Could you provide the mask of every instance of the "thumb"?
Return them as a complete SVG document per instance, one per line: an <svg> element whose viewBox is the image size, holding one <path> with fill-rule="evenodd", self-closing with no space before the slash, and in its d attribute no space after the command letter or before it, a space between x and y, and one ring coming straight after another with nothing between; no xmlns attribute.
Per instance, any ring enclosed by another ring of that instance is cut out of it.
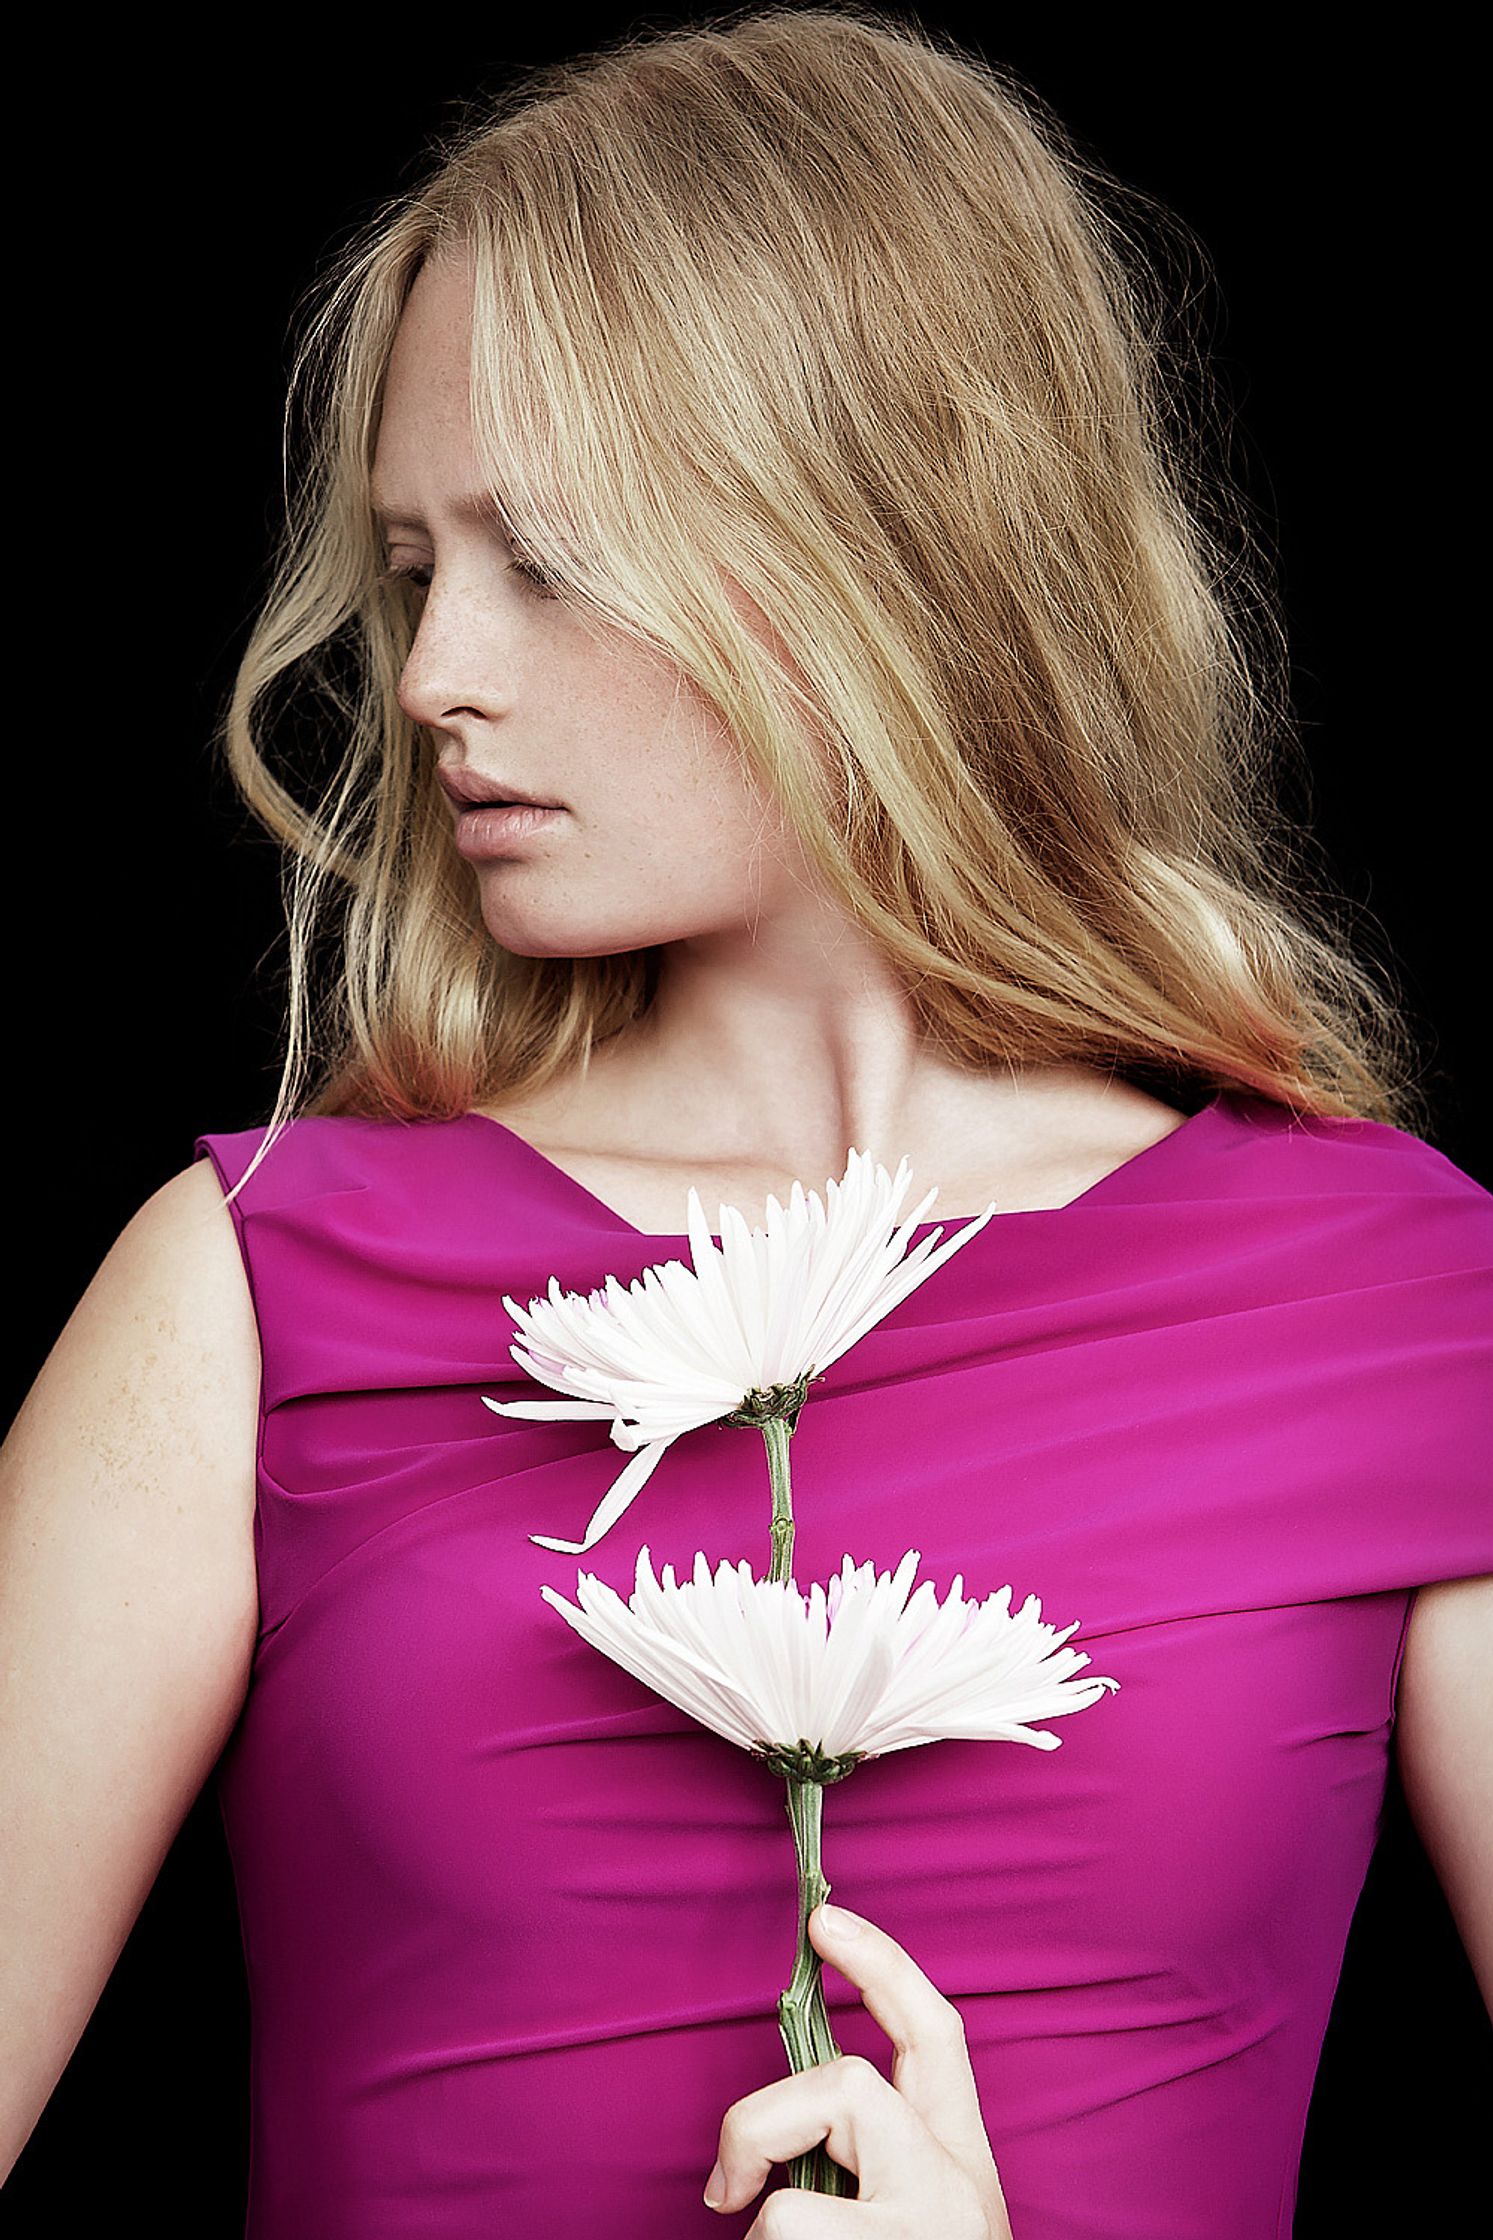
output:
<svg viewBox="0 0 1493 2240"><path fill-rule="evenodd" d="M994 2180L995 2168L968 2053L962 2016L895 1938L860 1915L825 1902L811 1912L807 1926L814 1948L856 1986L866 2007L895 2048L891 2081L954 2160L984 2187Z"/></svg>

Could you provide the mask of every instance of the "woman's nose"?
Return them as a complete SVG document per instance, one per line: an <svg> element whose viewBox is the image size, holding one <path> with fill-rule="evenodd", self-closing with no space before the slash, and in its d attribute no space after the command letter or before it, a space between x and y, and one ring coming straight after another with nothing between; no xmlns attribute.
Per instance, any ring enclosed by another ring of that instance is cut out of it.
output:
<svg viewBox="0 0 1493 2240"><path fill-rule="evenodd" d="M477 600L438 595L434 586L426 595L419 625L395 690L400 707L414 723L438 728L456 714L498 715L511 697L513 686L512 652L501 641L501 627Z"/></svg>

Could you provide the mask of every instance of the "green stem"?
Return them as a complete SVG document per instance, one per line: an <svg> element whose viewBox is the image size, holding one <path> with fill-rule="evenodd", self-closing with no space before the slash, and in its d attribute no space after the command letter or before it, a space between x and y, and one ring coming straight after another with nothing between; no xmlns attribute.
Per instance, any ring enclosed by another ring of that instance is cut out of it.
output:
<svg viewBox="0 0 1493 2240"><path fill-rule="evenodd" d="M821 1868L822 1781L787 1777L786 1807L794 1838L798 1886L797 1947L792 1975L778 2002L779 2025L791 2072L796 2074L840 2055L829 2025L822 1984L822 1962L808 1935L808 1916L830 1893ZM770 1581L791 1582L795 1529L792 1509L789 1446L793 1424L779 1415L762 1422L772 1493ZM834 2161L822 2142L789 2162L789 2187L847 2198L857 2198L857 2178Z"/></svg>
<svg viewBox="0 0 1493 2240"><path fill-rule="evenodd" d="M791 1427L783 1417L773 1417L761 1425L766 1448L772 1495L771 1562L768 1577L771 1582L791 1580L795 1530L792 1508L789 1445L792 1434Z"/></svg>
<svg viewBox="0 0 1493 2240"><path fill-rule="evenodd" d="M808 1915L828 1896L830 1888L820 1865L823 1786L819 1781L788 1778L786 1807L794 1837L798 1871L798 1929L796 1957L790 1982L778 1999L779 2028L793 2074L839 2057L823 1995L822 1962L808 1935ZM857 2198L856 2176L834 2161L822 2142L790 2161L788 2182L791 2188L842 2197Z"/></svg>

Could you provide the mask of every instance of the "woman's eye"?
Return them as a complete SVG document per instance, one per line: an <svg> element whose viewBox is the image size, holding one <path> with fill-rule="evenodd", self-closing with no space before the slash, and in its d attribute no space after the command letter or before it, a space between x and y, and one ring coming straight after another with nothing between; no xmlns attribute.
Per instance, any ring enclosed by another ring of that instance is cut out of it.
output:
<svg viewBox="0 0 1493 2240"><path fill-rule="evenodd" d="M555 588L553 582L536 563L521 555L510 562L508 571L519 576L532 590L543 596L554 596Z"/></svg>
<svg viewBox="0 0 1493 2240"><path fill-rule="evenodd" d="M509 563L507 571L517 575L537 596L555 596L552 582L536 564L519 556ZM429 564L391 565L383 571L383 580L387 582L405 581L419 591L429 590L433 567Z"/></svg>

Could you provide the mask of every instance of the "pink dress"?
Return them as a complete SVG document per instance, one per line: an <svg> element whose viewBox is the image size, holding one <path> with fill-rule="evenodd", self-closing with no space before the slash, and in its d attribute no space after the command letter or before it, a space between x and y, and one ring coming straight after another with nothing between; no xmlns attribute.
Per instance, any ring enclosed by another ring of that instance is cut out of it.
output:
<svg viewBox="0 0 1493 2240"><path fill-rule="evenodd" d="M1035 1595L1120 1690L1059 1723L1060 1749L948 1741L868 1763L825 1795L823 1861L836 1894L893 1934L960 2010L1017 2240L1273 2240L1290 2232L1302 2134L1329 2009L1382 1806L1406 1613L1418 1585L1493 1571L1493 1197L1434 1148L1401 1131L1225 1093L1064 1208L999 1215L814 1384L791 1445L799 1582L921 1549L920 1579ZM450 1121L296 1120L234 1207L264 1359L256 1527L261 1623L249 1697L215 1775L236 1878L253 2012L250 2240L668 2240L746 2230L760 2206L722 2219L700 2200L727 2106L786 2072L774 2005L792 1964L796 1880L783 1784L592 1649L541 1599L585 1567L628 1594L639 1544L686 1576L696 1551L767 1567L770 1494L760 1434L711 1426L678 1441L620 1524L583 1560L534 1547L530 1532L575 1538L627 1459L599 1425L499 1418L480 1400L554 1398L515 1365L503 1299L628 1280L689 1244L637 1231L508 1129L476 1113ZM890 2073L891 2047L844 1977L824 1971L836 2039ZM225 1186L239 1179L263 1130L199 1137Z"/></svg>

